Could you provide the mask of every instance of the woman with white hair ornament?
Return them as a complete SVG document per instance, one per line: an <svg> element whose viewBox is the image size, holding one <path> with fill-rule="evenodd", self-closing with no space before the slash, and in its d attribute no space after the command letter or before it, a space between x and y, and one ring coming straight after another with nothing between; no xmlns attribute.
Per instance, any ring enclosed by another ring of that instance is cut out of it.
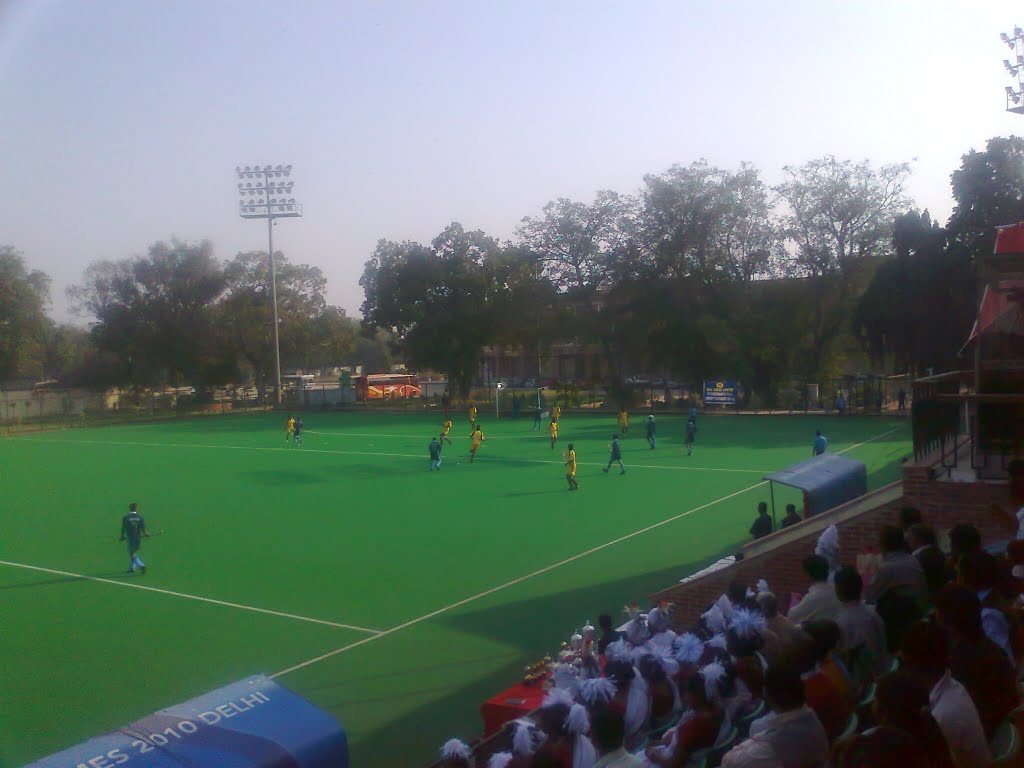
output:
<svg viewBox="0 0 1024 768"><path fill-rule="evenodd" d="M714 662L701 668L699 672L688 679L683 693L686 709L678 725L666 733L660 745L650 746L642 754L646 765L662 768L684 768L695 754L713 747L721 734L725 733L731 727L721 705L723 685L727 673L723 665Z"/></svg>
<svg viewBox="0 0 1024 768"><path fill-rule="evenodd" d="M584 706L574 702L562 692L556 693L553 689L545 699L539 714L539 723L547 737L544 748L558 756L561 764L573 768L592 768L597 759L596 750L588 736L590 728L589 714Z"/></svg>

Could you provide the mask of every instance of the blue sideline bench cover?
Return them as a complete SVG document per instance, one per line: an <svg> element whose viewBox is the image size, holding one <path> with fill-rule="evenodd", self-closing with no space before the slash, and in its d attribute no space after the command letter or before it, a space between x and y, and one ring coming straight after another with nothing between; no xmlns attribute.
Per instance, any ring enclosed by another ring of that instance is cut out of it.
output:
<svg viewBox="0 0 1024 768"><path fill-rule="evenodd" d="M861 462L836 454L823 454L800 462L785 469L766 475L763 479L802 490L807 494L810 514L816 515L863 495L867 492L867 475L866 466Z"/></svg>
<svg viewBox="0 0 1024 768"><path fill-rule="evenodd" d="M331 716L267 677L259 675L232 684L145 717L119 730L90 740L72 748L30 764L27 768L250 768L348 768L348 748L346 735L339 723Z"/></svg>

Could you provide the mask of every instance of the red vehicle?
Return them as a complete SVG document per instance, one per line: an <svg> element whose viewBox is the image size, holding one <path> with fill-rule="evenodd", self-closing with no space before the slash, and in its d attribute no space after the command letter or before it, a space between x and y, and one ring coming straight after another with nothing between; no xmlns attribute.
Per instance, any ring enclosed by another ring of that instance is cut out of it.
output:
<svg viewBox="0 0 1024 768"><path fill-rule="evenodd" d="M416 397L422 394L417 375L407 374L369 374L369 375L354 377L353 383L358 400L400 398Z"/></svg>

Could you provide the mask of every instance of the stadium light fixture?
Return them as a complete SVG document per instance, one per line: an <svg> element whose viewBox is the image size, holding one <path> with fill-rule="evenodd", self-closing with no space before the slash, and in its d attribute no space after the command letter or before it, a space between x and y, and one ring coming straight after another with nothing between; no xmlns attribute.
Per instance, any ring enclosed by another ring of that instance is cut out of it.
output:
<svg viewBox="0 0 1024 768"><path fill-rule="evenodd" d="M1005 86L1006 111L1018 114L1024 114L1024 73L1024 29L1015 25L1012 37L1006 33L1001 33L1000 38L1012 51L1011 58L1003 60L1003 65L1009 76L1016 80L1016 86Z"/></svg>
<svg viewBox="0 0 1024 768"><path fill-rule="evenodd" d="M275 401L280 405L283 395L280 357L279 324L276 282L276 268L273 244L273 226L276 218L302 217L302 206L295 203L294 197L289 200L273 196L291 192L294 182L288 181L286 191L284 183L272 183L271 178L290 175L291 165L275 167L269 164L262 167L255 165L234 168L238 178L239 216L248 219L266 219L268 227L268 250L271 278L271 290L275 368ZM256 179L255 183L242 179Z"/></svg>

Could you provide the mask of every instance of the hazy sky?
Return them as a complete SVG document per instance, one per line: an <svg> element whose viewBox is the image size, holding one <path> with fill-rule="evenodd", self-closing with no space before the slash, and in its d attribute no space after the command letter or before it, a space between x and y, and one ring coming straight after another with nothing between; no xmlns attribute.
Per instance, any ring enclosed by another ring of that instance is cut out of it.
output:
<svg viewBox="0 0 1024 768"><path fill-rule="evenodd" d="M503 239L511 236L519 220L558 196L589 200L598 188L634 192L646 174L703 158L728 168L752 160L770 184L780 181L781 167L824 154L879 163L916 159L910 192L942 222L951 211L948 178L962 154L993 136L1024 132L1024 117L1005 113L1002 32L1024 23L1024 6L1011 1L762 2L491 0L396 2L248 2L162 0L0 0L0 244L12 244L54 279L54 315L67 318L64 290L92 260L140 255L156 239L211 239L220 258L267 246L265 224L238 218L235 165L291 163L304 218L279 222L274 244L294 260L319 265L329 279L329 299L355 314L363 297L357 279L378 238L429 240L454 219Z"/></svg>

